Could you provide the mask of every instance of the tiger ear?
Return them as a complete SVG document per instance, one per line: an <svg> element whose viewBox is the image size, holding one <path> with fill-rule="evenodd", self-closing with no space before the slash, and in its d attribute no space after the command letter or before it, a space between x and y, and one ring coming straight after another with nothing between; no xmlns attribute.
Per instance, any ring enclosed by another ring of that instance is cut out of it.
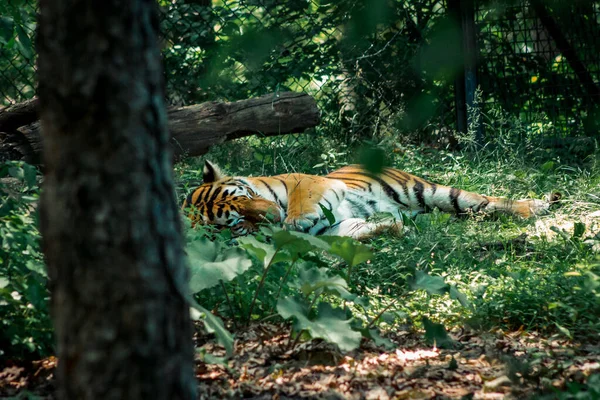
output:
<svg viewBox="0 0 600 400"><path fill-rule="evenodd" d="M209 161L205 161L205 164L203 170L203 179L204 183L211 183L219 180L227 176L221 171L219 167Z"/></svg>

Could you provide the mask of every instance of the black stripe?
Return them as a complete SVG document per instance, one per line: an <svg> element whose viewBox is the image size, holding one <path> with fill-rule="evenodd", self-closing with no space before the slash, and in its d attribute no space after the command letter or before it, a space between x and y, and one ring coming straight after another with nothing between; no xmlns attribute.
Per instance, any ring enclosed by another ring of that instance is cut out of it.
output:
<svg viewBox="0 0 600 400"><path fill-rule="evenodd" d="M212 204L208 203L207 202L206 211L206 216L207 216L209 221L214 221L215 217L213 210Z"/></svg>
<svg viewBox="0 0 600 400"><path fill-rule="evenodd" d="M318 230L315 234L315 236L323 234L328 228L330 228L329 226L325 225L323 227Z"/></svg>
<svg viewBox="0 0 600 400"><path fill-rule="evenodd" d="M383 170L386 172L388 172L394 174L394 175L397 174L400 175L399 179L404 179L402 180L410 181L412 177L411 175L403 171L395 169L389 168L387 168ZM397 175L395 176L398 177Z"/></svg>
<svg viewBox="0 0 600 400"><path fill-rule="evenodd" d="M333 192L335 196L337 201L340 202L340 198L336 190L332 190L332 192Z"/></svg>
<svg viewBox="0 0 600 400"><path fill-rule="evenodd" d="M449 195L449 198L453 206L456 213L459 214L462 212L458 203L458 198L460 194L461 190L455 188L451 188Z"/></svg>
<svg viewBox="0 0 600 400"><path fill-rule="evenodd" d="M275 179L281 182L284 186L286 190L286 194L288 192L288 188L286 183L284 179L277 177L272 178Z"/></svg>
<svg viewBox="0 0 600 400"><path fill-rule="evenodd" d="M220 218L221 218L223 214L223 210L225 206L223 203L221 203L217 205L217 217Z"/></svg>
<svg viewBox="0 0 600 400"><path fill-rule="evenodd" d="M419 206L424 209L427 207L425 203L424 196L424 187L423 183L417 180L416 179L413 188L413 190L415 194Z"/></svg>
<svg viewBox="0 0 600 400"><path fill-rule="evenodd" d="M214 191L210 197L207 201L207 203L211 203L215 200L222 190L222 188L220 187L216 187Z"/></svg>
<svg viewBox="0 0 600 400"><path fill-rule="evenodd" d="M432 192L431 196L435 195L435 194L437 190L437 185L434 183L430 183L431 188Z"/></svg>
<svg viewBox="0 0 600 400"><path fill-rule="evenodd" d="M359 182L368 185L368 190L371 191L372 191L371 186L372 188L372 183L369 182L364 180L353 178L334 178L330 177L327 179L332 179L339 180L345 183L350 182Z"/></svg>
<svg viewBox="0 0 600 400"><path fill-rule="evenodd" d="M386 182L382 179L376 176L372 175L369 176L369 177L379 183L383 189L385 194L389 197L393 199L396 203L401 205L407 208L410 208L409 205L401 201L399 194Z"/></svg>
<svg viewBox="0 0 600 400"><path fill-rule="evenodd" d="M405 195L410 202L410 198L409 191L407 185L407 181L404 179L399 178L393 174L388 170L384 171L382 173L392 179L401 186Z"/></svg>
<svg viewBox="0 0 600 400"><path fill-rule="evenodd" d="M204 197L205 193L205 192L210 191L211 186L210 185L206 185L208 186L201 187L192 193L192 198L196 192L198 195L196 199L196 202L191 204L193 204L196 205L202 201Z"/></svg>
<svg viewBox="0 0 600 400"><path fill-rule="evenodd" d="M323 199L322 201L326 202L328 205L330 211L333 211L333 208L331 202L324 198Z"/></svg>
<svg viewBox="0 0 600 400"><path fill-rule="evenodd" d="M349 199L345 199L352 205L353 211L353 217L364 218L365 218L371 215L366 208L364 204L350 198L347 198Z"/></svg>
<svg viewBox="0 0 600 400"><path fill-rule="evenodd" d="M283 206L277 195L270 185L261 179L258 179L258 181L262 183L269 191L277 203L278 204L282 207L284 207Z"/></svg>

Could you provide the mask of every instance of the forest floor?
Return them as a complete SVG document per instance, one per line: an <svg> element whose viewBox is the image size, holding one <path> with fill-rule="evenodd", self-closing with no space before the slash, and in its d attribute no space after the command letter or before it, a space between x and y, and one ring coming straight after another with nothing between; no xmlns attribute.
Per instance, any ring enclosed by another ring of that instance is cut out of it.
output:
<svg viewBox="0 0 600 400"><path fill-rule="evenodd" d="M421 333L399 331L388 337L397 347L390 351L366 341L358 350L343 354L332 345L322 342L290 343L287 326L261 323L237 333L235 354L225 365L209 364L197 360L198 399L301 399L528 399L533 398L564 399L571 398L600 399L600 345L571 342L554 336L546 337L530 332L483 332L453 331L450 336L456 341L453 349L439 349L425 345ZM55 357L35 362L5 366L0 373L0 398L12 397L24 399L54 399L54 372L57 362ZM224 356L224 350L208 336L197 334L196 343L208 354L217 357ZM584 386L587 382L587 392L579 392Z"/></svg>

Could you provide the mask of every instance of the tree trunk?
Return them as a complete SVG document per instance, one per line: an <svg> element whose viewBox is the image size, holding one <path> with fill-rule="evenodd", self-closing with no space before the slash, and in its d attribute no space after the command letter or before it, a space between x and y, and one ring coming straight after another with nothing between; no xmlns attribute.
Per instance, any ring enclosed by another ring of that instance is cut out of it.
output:
<svg viewBox="0 0 600 400"><path fill-rule="evenodd" d="M175 201L165 110L162 68L157 42L156 5L153 0L106 1L68 0L41 0L38 39L38 59L40 114L44 137L45 182L41 200L41 228L50 281L51 307L57 341L59 397L69 399L195 399L192 332L188 307L183 295L186 285L186 274L178 208Z"/></svg>
<svg viewBox="0 0 600 400"><path fill-rule="evenodd" d="M265 136L271 136L299 132L319 124L319 111L313 98L307 94L290 92L281 92L276 95L271 94L255 98L228 103L220 102L210 102L182 107L171 107L168 111L168 125L172 138L170 142L176 158L184 155L195 156L205 154L211 146L233 139L258 134ZM37 164L41 161L42 139L37 118L37 100L33 100L0 110L0 162L7 160L22 160L32 164Z"/></svg>

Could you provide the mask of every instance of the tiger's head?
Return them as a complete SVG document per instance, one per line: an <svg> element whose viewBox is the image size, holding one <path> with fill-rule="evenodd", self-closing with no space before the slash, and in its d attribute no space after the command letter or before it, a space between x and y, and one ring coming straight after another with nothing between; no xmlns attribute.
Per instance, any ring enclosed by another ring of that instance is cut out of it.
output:
<svg viewBox="0 0 600 400"><path fill-rule="evenodd" d="M260 196L245 178L230 177L225 174L215 165L206 160L203 170L203 184L188 195L183 205L184 210L189 209L189 216L193 224L197 223L225 228L231 228L232 233L237 236L244 235L257 230L257 224L261 222L281 222L285 217L285 211L276 203Z"/></svg>

